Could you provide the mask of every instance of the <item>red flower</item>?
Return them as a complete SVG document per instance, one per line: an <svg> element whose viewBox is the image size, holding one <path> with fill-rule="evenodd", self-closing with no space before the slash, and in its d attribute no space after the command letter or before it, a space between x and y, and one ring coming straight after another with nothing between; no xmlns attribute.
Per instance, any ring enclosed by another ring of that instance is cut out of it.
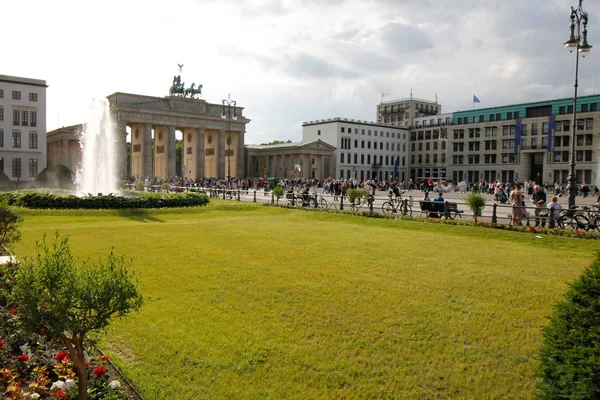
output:
<svg viewBox="0 0 600 400"><path fill-rule="evenodd" d="M101 366L99 367L97 367L93 372L94 374L97 378L101 376L102 375L107 372L107 369L105 367Z"/></svg>
<svg viewBox="0 0 600 400"><path fill-rule="evenodd" d="M55 360L61 362L64 360L68 360L70 357L68 354L62 351L60 352L59 352L55 358Z"/></svg>
<svg viewBox="0 0 600 400"><path fill-rule="evenodd" d="M0 350L1 350L4 344L4 343L1 339L0 341Z"/></svg>
<svg viewBox="0 0 600 400"><path fill-rule="evenodd" d="M105 361L109 360L109 357L105 355L103 356L102 357L101 355L100 360Z"/></svg>
<svg viewBox="0 0 600 400"><path fill-rule="evenodd" d="M88 367L89 364L86 360L84 363L84 367Z"/></svg>
<svg viewBox="0 0 600 400"><path fill-rule="evenodd" d="M17 310L15 309L11 309L10 312L11 315L13 315L17 313Z"/></svg>
<svg viewBox="0 0 600 400"><path fill-rule="evenodd" d="M62 399L66 398L66 393L62 391L56 391L58 392L53 392L52 395L53 398L58 398Z"/></svg>
<svg viewBox="0 0 600 400"><path fill-rule="evenodd" d="M19 356L18 355L17 361L22 362L24 362L29 360L29 356L27 354L23 354Z"/></svg>
<svg viewBox="0 0 600 400"><path fill-rule="evenodd" d="M18 381L20 382L17 382L17 386L19 387L22 386L22 382Z"/></svg>

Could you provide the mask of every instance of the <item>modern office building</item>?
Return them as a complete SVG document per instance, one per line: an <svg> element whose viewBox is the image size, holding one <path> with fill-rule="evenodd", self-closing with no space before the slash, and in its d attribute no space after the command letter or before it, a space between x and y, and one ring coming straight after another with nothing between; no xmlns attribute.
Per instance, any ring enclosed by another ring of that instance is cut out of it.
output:
<svg viewBox="0 0 600 400"><path fill-rule="evenodd" d="M410 132L410 177L444 177L450 180L471 182L500 180L506 181L534 179L540 182L566 184L569 171L571 130L573 107L573 98L559 99L456 112L428 118L416 118ZM577 183L600 185L600 95L578 97L575 144L576 176ZM444 129L447 133L444 139L441 133Z"/></svg>
<svg viewBox="0 0 600 400"><path fill-rule="evenodd" d="M46 166L46 81L5 75L0 75L0 168L13 182L33 181L36 177Z"/></svg>
<svg viewBox="0 0 600 400"><path fill-rule="evenodd" d="M332 118L328 119L304 122L302 126L303 130L303 142L311 142L319 139L336 148L331 168L334 178L351 178L360 180L371 179L385 180L395 176L402 181L408 179L408 147L409 129L401 127L397 127L371 122L341 118Z"/></svg>

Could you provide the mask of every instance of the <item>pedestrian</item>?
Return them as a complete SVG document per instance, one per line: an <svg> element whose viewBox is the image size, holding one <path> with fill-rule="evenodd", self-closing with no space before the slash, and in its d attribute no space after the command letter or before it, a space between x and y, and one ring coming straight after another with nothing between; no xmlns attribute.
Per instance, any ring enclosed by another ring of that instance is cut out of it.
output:
<svg viewBox="0 0 600 400"><path fill-rule="evenodd" d="M541 211L545 208L546 204L546 193L541 189L540 185L535 185L533 189L532 200L531 198L531 203L535 205L535 225L536 227L540 225L540 223L543 228L545 225L545 221L541 216L540 218Z"/></svg>
<svg viewBox="0 0 600 400"><path fill-rule="evenodd" d="M516 184L513 191L510 193L509 200L513 206L512 211L511 221L509 225L521 225L521 220L525 214L524 201L524 196L520 189L520 185Z"/></svg>

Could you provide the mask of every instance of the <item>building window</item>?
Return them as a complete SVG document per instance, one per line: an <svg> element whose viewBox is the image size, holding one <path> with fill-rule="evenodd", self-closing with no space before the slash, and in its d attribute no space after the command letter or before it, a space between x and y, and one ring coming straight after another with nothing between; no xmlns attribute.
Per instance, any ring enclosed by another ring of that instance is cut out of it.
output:
<svg viewBox="0 0 600 400"><path fill-rule="evenodd" d="M358 156L355 152L354 157L354 164L357 164L357 156Z"/></svg>
<svg viewBox="0 0 600 400"><path fill-rule="evenodd" d="M30 114L30 126L32 127L36 127L37 125L37 112L35 111L31 111Z"/></svg>
<svg viewBox="0 0 600 400"><path fill-rule="evenodd" d="M13 110L13 125L16 126L20 126L20 110Z"/></svg>
<svg viewBox="0 0 600 400"><path fill-rule="evenodd" d="M15 148L20 148L21 146L21 132L19 131L13 131L12 134L12 147Z"/></svg>
<svg viewBox="0 0 600 400"><path fill-rule="evenodd" d="M21 113L21 125L24 126L28 126L28 120L29 112L24 110Z"/></svg>
<svg viewBox="0 0 600 400"><path fill-rule="evenodd" d="M20 100L21 98L21 92L19 91L12 91L12 99L15 100Z"/></svg>
<svg viewBox="0 0 600 400"><path fill-rule="evenodd" d="M29 135L29 148L32 149L37 149L38 147L38 134L33 132L32 131Z"/></svg>
<svg viewBox="0 0 600 400"><path fill-rule="evenodd" d="M4 98L4 93L3 89L0 89L0 98Z"/></svg>
<svg viewBox="0 0 600 400"><path fill-rule="evenodd" d="M344 133L345 132L345 128L343 127L341 127L341 133Z"/></svg>
<svg viewBox="0 0 600 400"><path fill-rule="evenodd" d="M340 164L343 164L344 162L344 153L340 153Z"/></svg>
<svg viewBox="0 0 600 400"><path fill-rule="evenodd" d="M318 130L317 133L317 135L321 135L321 130Z"/></svg>
<svg viewBox="0 0 600 400"><path fill-rule="evenodd" d="M531 126L531 134L533 135L537 135L538 133L538 123L532 123Z"/></svg>
<svg viewBox="0 0 600 400"><path fill-rule="evenodd" d="M586 122L586 129L593 129L593 119L587 119L585 120Z"/></svg>
<svg viewBox="0 0 600 400"><path fill-rule="evenodd" d="M0 121L3 121L4 119L4 110L1 106L0 108Z"/></svg>
<svg viewBox="0 0 600 400"><path fill-rule="evenodd" d="M36 93L31 93L30 91L29 96L29 101L32 101L37 102L38 98L38 94Z"/></svg>
<svg viewBox="0 0 600 400"><path fill-rule="evenodd" d="M29 159L29 177L34 178L38 175L38 160L36 159Z"/></svg>
<svg viewBox="0 0 600 400"><path fill-rule="evenodd" d="M2 130L0 130L0 147L4 147L4 131Z"/></svg>
<svg viewBox="0 0 600 400"><path fill-rule="evenodd" d="M361 164L364 165L364 154L361 154Z"/></svg>
<svg viewBox="0 0 600 400"><path fill-rule="evenodd" d="M12 177L19 178L21 177L21 159L19 158L13 158L12 163Z"/></svg>

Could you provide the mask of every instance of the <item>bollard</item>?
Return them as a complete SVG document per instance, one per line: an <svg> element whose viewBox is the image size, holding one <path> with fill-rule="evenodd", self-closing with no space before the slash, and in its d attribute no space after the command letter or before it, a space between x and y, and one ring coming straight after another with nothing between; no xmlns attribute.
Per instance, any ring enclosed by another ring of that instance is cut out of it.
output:
<svg viewBox="0 0 600 400"><path fill-rule="evenodd" d="M237 200L240 201L240 189L238 189L237 194Z"/></svg>
<svg viewBox="0 0 600 400"><path fill-rule="evenodd" d="M409 202L412 209L413 203L413 198L411 194L409 197Z"/></svg>
<svg viewBox="0 0 600 400"><path fill-rule="evenodd" d="M257 201L256 194L256 190L254 190L253 201L255 204Z"/></svg>
<svg viewBox="0 0 600 400"><path fill-rule="evenodd" d="M274 197L273 193L270 194L272 194L271 198L272 196L271 201L272 206L274 203Z"/></svg>
<svg viewBox="0 0 600 400"><path fill-rule="evenodd" d="M223 198L225 201L226 197L226 190L223 190Z"/></svg>
<svg viewBox="0 0 600 400"><path fill-rule="evenodd" d="M340 210L344 210L343 199L343 197L341 197L340 200Z"/></svg>
<svg viewBox="0 0 600 400"><path fill-rule="evenodd" d="M554 208L550 208L549 213L548 227L551 228L555 228L554 213Z"/></svg>
<svg viewBox="0 0 600 400"><path fill-rule="evenodd" d="M497 204L494 203L493 206L493 210L491 223L494 224L498 223L497 222Z"/></svg>
<svg viewBox="0 0 600 400"><path fill-rule="evenodd" d="M318 208L318 202L317 195L315 192L314 197L314 208Z"/></svg>
<svg viewBox="0 0 600 400"><path fill-rule="evenodd" d="M375 199L374 196L371 196L369 200L369 204L370 212L373 213L373 207Z"/></svg>

